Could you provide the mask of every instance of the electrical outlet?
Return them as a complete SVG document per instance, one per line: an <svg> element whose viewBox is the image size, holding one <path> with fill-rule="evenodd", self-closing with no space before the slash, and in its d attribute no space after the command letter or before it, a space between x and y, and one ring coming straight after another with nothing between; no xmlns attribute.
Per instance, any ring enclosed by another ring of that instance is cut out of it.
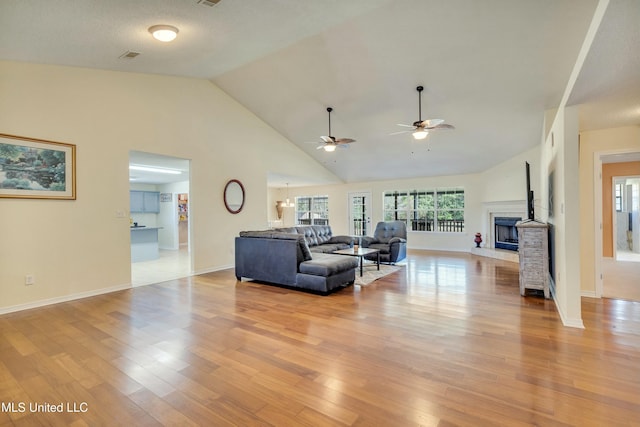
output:
<svg viewBox="0 0 640 427"><path fill-rule="evenodd" d="M29 274L25 276L25 285L31 285L35 284L35 276L31 274Z"/></svg>

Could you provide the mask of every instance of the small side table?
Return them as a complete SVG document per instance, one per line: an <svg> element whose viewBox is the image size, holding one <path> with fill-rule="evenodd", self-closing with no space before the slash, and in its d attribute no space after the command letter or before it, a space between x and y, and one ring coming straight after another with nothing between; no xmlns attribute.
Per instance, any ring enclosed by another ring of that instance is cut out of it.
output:
<svg viewBox="0 0 640 427"><path fill-rule="evenodd" d="M520 294L525 297L526 289L542 290L546 299L550 299L549 278L548 228L547 223L543 223L536 221L521 221L516 224L518 232L518 247L520 267L519 270Z"/></svg>
<svg viewBox="0 0 640 427"><path fill-rule="evenodd" d="M363 274L363 260L364 256L369 254L376 253L377 255L376 260L377 270L380 270L380 249L364 248L360 247L356 250L354 247L346 249L338 250L331 253L342 255L351 256L355 256L359 258L360 274L361 278Z"/></svg>

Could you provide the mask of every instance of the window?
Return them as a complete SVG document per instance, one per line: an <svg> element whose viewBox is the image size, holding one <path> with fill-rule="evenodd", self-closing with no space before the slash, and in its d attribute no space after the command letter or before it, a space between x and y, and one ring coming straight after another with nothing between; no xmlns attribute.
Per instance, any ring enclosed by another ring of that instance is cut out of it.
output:
<svg viewBox="0 0 640 427"><path fill-rule="evenodd" d="M384 221L398 220L406 222L409 231L464 232L464 190L459 188L452 189L420 190L385 192L383 204L384 214Z"/></svg>
<svg viewBox="0 0 640 427"><path fill-rule="evenodd" d="M296 225L328 225L329 221L328 213L328 196L304 196L300 197L296 197L295 210Z"/></svg>
<svg viewBox="0 0 640 427"><path fill-rule="evenodd" d="M623 208L623 185L621 184L616 183L615 186L615 204L616 210L617 212L621 212Z"/></svg>

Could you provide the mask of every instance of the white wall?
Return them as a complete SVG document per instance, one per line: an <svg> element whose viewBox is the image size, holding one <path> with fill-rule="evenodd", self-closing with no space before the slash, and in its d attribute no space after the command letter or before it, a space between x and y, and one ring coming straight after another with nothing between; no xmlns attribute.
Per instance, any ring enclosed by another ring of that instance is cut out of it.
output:
<svg viewBox="0 0 640 427"><path fill-rule="evenodd" d="M336 183L336 177L207 80L0 61L0 133L71 143L77 145L77 200L1 199L0 217L0 311L9 311L130 286L129 175L129 152L133 150L191 159L191 186L190 191L193 261L195 272L205 272L229 266L233 264L233 239L240 230L267 223L267 170L289 175L311 174ZM243 181L247 195L244 211L237 215L228 214L222 202L223 185L232 177ZM35 275L36 285L24 286L26 274ZM128 212L124 217L117 217L116 211Z"/></svg>
<svg viewBox="0 0 640 427"><path fill-rule="evenodd" d="M577 107L568 107L558 110L550 132L542 146L541 173L541 221L551 224L555 255L551 254L555 268L555 283L554 296L559 313L566 326L583 327L581 315L581 267L580 254L581 246L580 223L581 213L580 209L578 111Z"/></svg>
<svg viewBox="0 0 640 427"><path fill-rule="evenodd" d="M414 249L426 249L468 252L475 245L473 241L476 232L483 232L486 227L482 202L507 201L524 199L526 195L525 160L532 165L532 188L539 194L538 168L540 161L540 146L532 149L494 167L482 173L424 178L344 184L326 186L294 187L288 188L291 200L298 196L329 195L330 223L334 234L349 234L348 214L348 194L352 192L372 192L372 214L371 219L373 226L383 218L383 195L384 191L461 187L465 189L465 233L442 233L408 232L408 247ZM287 192L285 187L270 190L269 220L273 222L276 218L275 200L286 200ZM294 224L294 208L284 208L283 226L290 226Z"/></svg>

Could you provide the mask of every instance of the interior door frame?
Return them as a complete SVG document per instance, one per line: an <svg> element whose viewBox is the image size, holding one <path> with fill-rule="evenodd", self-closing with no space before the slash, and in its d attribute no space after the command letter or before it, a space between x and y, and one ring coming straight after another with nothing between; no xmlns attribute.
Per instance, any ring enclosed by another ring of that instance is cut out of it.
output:
<svg viewBox="0 0 640 427"><path fill-rule="evenodd" d="M618 259L617 254L618 250L617 246L618 242L618 232L617 213L615 205L615 192L616 180L620 179L627 180L633 180L640 179L640 175L623 175L621 176L614 176L612 184L612 198L613 196L612 205L612 214L613 250L613 259L617 261Z"/></svg>
<svg viewBox="0 0 640 427"><path fill-rule="evenodd" d="M594 261L595 271L595 298L602 298L603 292L603 240L602 236L603 230L603 217L602 212L603 208L602 179L602 157L607 155L618 154L630 154L639 152L633 149L619 149L617 150L607 150L594 152L594 187L593 191L594 197L594 207L595 251Z"/></svg>
<svg viewBox="0 0 640 427"><path fill-rule="evenodd" d="M372 234L371 216L372 204L371 200L372 192L367 190L368 191L356 191L348 193L348 203L347 203L349 227L349 232L351 235L355 235L354 225L353 210L353 199L356 197L365 197L365 205L366 222L364 231L364 235L371 236Z"/></svg>

